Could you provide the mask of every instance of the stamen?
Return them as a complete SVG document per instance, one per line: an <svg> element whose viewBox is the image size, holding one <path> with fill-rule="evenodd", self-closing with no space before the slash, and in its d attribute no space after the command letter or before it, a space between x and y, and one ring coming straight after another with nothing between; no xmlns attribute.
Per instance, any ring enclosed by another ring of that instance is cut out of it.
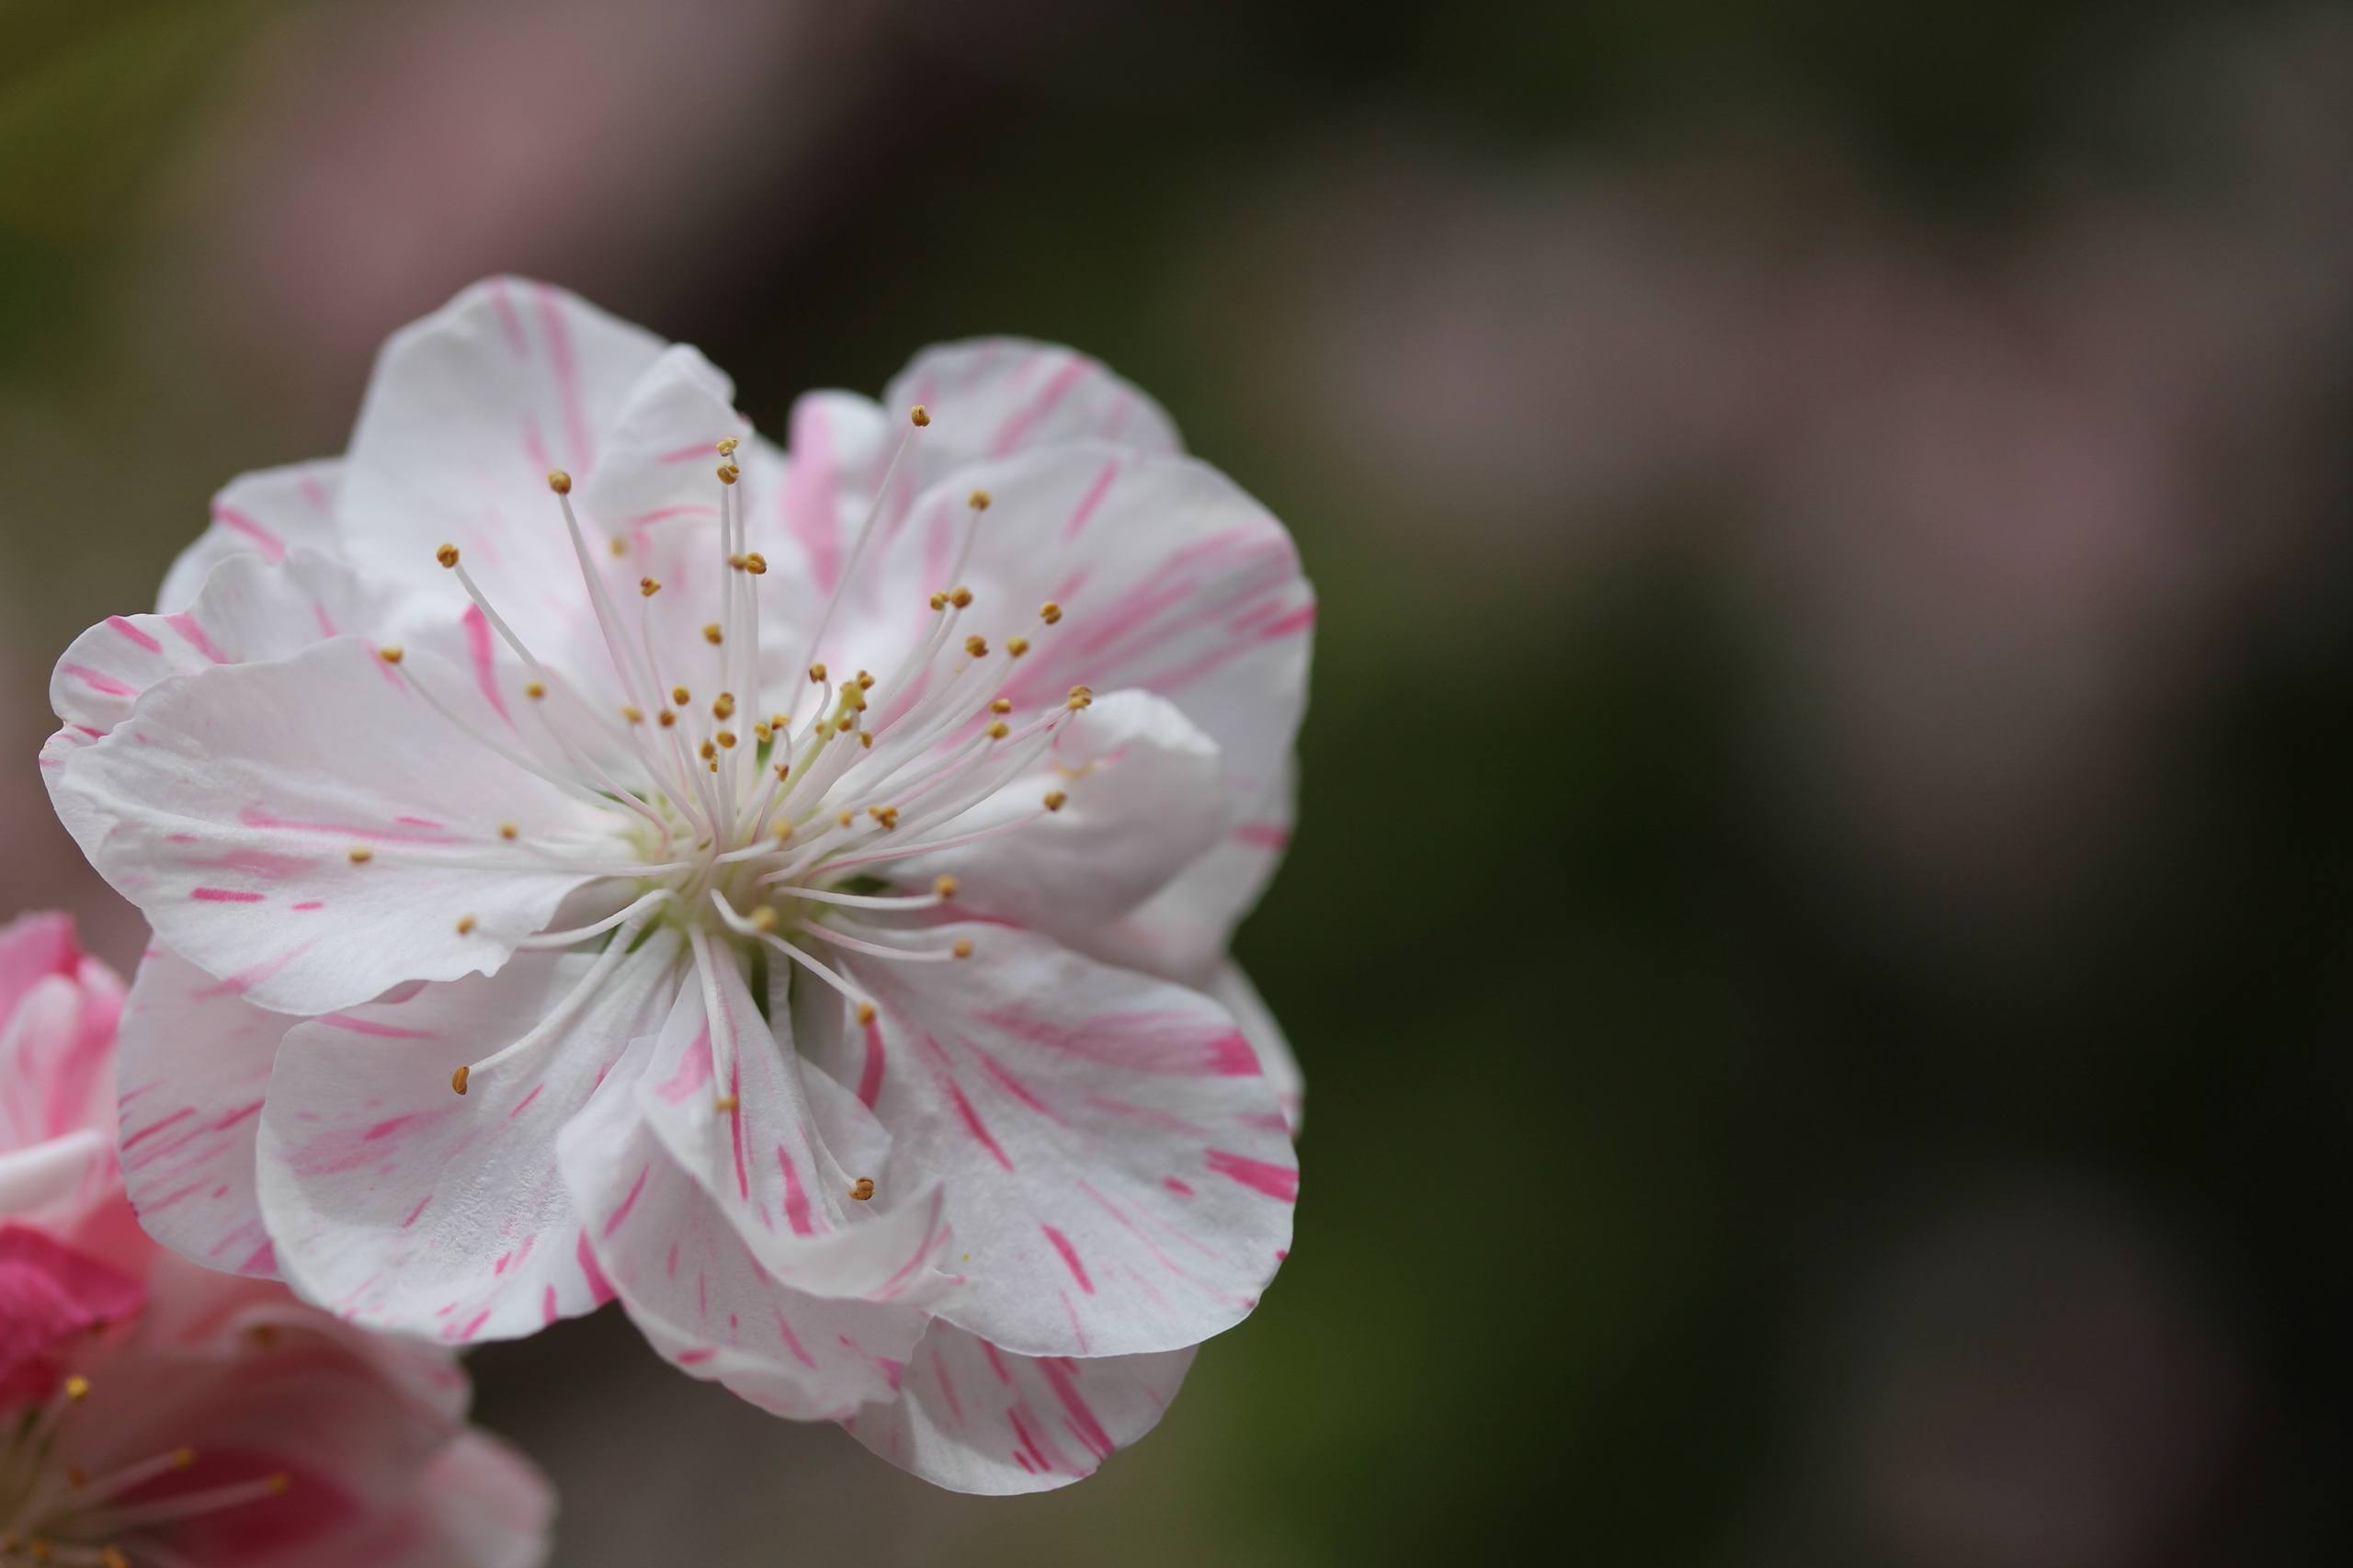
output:
<svg viewBox="0 0 2353 1568"><path fill-rule="evenodd" d="M875 1184L871 1178L860 1176L847 1188L847 1197L856 1201L864 1202L871 1199L875 1191Z"/></svg>

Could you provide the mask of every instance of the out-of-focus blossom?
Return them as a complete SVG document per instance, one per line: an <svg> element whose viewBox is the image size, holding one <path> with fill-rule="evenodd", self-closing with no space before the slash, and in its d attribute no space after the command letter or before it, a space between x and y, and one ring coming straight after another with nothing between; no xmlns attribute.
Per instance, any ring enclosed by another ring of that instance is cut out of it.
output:
<svg viewBox="0 0 2353 1568"><path fill-rule="evenodd" d="M544 1560L552 1501L544 1481L520 1458L464 1425L468 1386L448 1351L373 1337L299 1303L279 1285L202 1270L156 1248L135 1226L116 1176L110 1062L120 983L78 950L69 924L55 916L30 916L0 932L0 1008L7 1040L6 1120L0 1123L0 1563L51 1563L85 1568L256 1568L327 1562L378 1568L528 1568ZM142 1142L161 1142L201 1131L183 1124Z"/></svg>
<svg viewBox="0 0 2353 1568"><path fill-rule="evenodd" d="M1518 590L1551 598L1601 562L1665 540L1722 574L1769 654L1781 775L1809 839L1833 831L1812 813L1835 801L1836 836L1936 891L1947 909L2004 921L2058 905L2154 801L2164 752L2284 572L2312 554L2314 487L2333 483L2334 397L2353 347L2353 162L2347 156L2353 28L2312 16L2198 40L2193 69L2141 78L2168 142L2195 145L2176 180L2054 182L2057 199L1985 233L1915 222L1866 194L1836 145L1784 135L1626 163L1568 156L1499 170L1399 127L1363 129L1269 176L1262 222L1217 233L1203 290L1264 310L1267 347L1241 394L1266 400L1255 412L1367 487L1358 508L1407 569L1444 571L1469 548L1527 570L1484 573L1475 613Z"/></svg>
<svg viewBox="0 0 2353 1568"><path fill-rule="evenodd" d="M347 459L241 479L165 584L162 614L109 619L68 650L51 688L64 727L43 756L61 815L97 865L157 926L127 1011L123 1085L131 1193L157 1236L213 1266L286 1277L347 1318L457 1342L516 1336L618 1297L665 1356L782 1415L837 1419L892 1459L947 1485L999 1492L1065 1483L1152 1426L1199 1342L1246 1316L1287 1249L1297 1176L1283 1106L1299 1086L1279 1036L1223 950L1285 843L1314 602L1281 526L1181 446L1151 400L1073 352L1001 340L928 351L876 403L832 392L801 400L785 454L750 433L710 364L544 287L494 280L389 344ZM137 1144L180 1122L198 1131L144 1159Z"/></svg>

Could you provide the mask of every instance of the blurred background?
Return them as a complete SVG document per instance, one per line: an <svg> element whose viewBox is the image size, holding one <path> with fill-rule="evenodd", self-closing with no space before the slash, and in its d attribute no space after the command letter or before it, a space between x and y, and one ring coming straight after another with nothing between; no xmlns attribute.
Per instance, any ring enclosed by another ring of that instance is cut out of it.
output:
<svg viewBox="0 0 2353 1568"><path fill-rule="evenodd" d="M54 656L89 621L143 605L214 488L242 470L341 449L377 342L485 272L538 273L714 356L771 432L803 387L876 389L921 344L990 330L1072 341L1136 379L1294 529L1324 601L1296 848L1241 947L1310 1074L1295 1255L1257 1315L1211 1346L1161 1430L1074 1491L1003 1503L933 1493L828 1429L779 1425L661 1366L613 1313L475 1357L483 1415L551 1467L566 1494L559 1564L1415 1564L1449 1562L2126 1568L2353 1562L2353 12L2259 0L1597 0L1597 4L612 0L538 3L3 0L0 22L0 728L13 737L0 910L63 903L126 966L141 934L51 823L33 767Z"/></svg>

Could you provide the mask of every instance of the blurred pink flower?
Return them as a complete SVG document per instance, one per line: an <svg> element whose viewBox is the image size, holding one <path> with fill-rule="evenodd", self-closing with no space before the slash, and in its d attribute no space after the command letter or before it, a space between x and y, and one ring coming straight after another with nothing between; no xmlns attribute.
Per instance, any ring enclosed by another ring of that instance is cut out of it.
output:
<svg viewBox="0 0 2353 1568"><path fill-rule="evenodd" d="M113 1026L123 997L119 981L79 951L63 919L36 915L0 930L0 1001L8 1074L0 1099L0 1561L121 1568L266 1568L329 1562L373 1568L528 1568L545 1560L552 1500L543 1480L521 1458L463 1425L468 1385L447 1351L369 1336L298 1303L281 1287L204 1271L164 1253L140 1233L118 1184L110 1090Z"/></svg>

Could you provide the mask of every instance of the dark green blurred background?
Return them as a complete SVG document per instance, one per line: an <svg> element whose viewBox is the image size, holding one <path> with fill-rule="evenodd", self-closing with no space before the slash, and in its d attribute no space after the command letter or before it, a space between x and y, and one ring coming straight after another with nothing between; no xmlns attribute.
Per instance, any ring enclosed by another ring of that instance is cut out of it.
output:
<svg viewBox="0 0 2353 1568"><path fill-rule="evenodd" d="M50 662L85 623L142 604L216 486L241 470L340 449L376 342L477 275L546 275L715 357L769 431L805 386L875 389L920 344L989 330L1073 341L1133 376L1294 529L1324 601L1297 848L1241 948L1309 1072L1304 1196L1293 1259L1255 1318L1211 1347L1159 1433L1073 1492L1004 1503L931 1493L828 1429L780 1426L665 1369L611 1313L475 1358L485 1418L532 1448L566 1489L561 1564L1416 1564L1447 1562L2137 1568L2353 1561L2353 1272L2345 1261L2353 937L2353 14L2312 4L1618 0L1589 6L703 0L304 5L0 0L0 721L15 737L6 905L68 904L126 965L140 934L51 823L34 772Z"/></svg>

